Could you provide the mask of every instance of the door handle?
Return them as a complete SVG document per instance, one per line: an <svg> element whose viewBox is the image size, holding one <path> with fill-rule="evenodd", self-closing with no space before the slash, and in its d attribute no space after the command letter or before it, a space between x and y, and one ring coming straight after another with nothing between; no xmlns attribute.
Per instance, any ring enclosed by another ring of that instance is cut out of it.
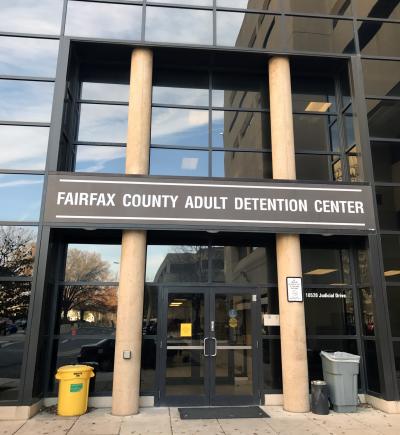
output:
<svg viewBox="0 0 400 435"><path fill-rule="evenodd" d="M211 356L208 354L206 354L206 342L209 338L210 340L210 337L205 337L203 341L203 355L206 357Z"/></svg>
<svg viewBox="0 0 400 435"><path fill-rule="evenodd" d="M213 340L214 340L214 345L215 345L214 349L214 353L209 356L214 357L217 355L217 339L214 337L208 337Z"/></svg>

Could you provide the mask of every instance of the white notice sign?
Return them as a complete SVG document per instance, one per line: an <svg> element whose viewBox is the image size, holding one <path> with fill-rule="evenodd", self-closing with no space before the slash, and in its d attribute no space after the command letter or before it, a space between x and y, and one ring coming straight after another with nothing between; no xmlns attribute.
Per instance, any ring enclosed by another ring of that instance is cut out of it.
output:
<svg viewBox="0 0 400 435"><path fill-rule="evenodd" d="M288 302L303 302L303 297L302 278L300 277L288 277L286 278L287 286L287 294Z"/></svg>

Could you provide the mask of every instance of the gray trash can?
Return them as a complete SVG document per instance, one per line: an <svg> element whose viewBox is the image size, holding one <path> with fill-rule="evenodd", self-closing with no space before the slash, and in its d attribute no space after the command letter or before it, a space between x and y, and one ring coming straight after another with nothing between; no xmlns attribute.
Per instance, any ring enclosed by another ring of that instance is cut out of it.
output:
<svg viewBox="0 0 400 435"><path fill-rule="evenodd" d="M322 359L323 375L325 381L328 385L330 398L334 411L339 412L356 412L358 401L358 379L360 356L351 354L344 352L328 352L322 351L320 354Z"/></svg>

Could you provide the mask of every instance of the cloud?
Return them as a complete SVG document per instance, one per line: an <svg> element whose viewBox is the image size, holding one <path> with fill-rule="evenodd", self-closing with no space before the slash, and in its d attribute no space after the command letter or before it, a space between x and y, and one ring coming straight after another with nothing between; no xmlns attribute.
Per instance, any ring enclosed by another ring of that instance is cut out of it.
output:
<svg viewBox="0 0 400 435"><path fill-rule="evenodd" d="M9 187L16 187L26 185L31 185L40 184L44 183L42 177L37 177L40 178L35 180L33 179L19 179L11 181L5 182L0 182L0 188ZM1 175L0 180L2 177Z"/></svg>

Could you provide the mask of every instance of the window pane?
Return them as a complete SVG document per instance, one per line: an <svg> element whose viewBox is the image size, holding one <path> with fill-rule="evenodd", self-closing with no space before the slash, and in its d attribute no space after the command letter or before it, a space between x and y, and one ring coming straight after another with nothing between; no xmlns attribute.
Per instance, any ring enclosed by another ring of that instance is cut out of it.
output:
<svg viewBox="0 0 400 435"><path fill-rule="evenodd" d="M368 17L389 19L400 19L400 3L396 0L353 0L355 7L355 11L358 16L364 17Z"/></svg>
<svg viewBox="0 0 400 435"><path fill-rule="evenodd" d="M280 335L280 326L266 325L264 322L265 316L270 315L279 315L279 303L278 288L269 288L267 289L262 289L261 300L262 320L261 331L262 335Z"/></svg>
<svg viewBox="0 0 400 435"><path fill-rule="evenodd" d="M400 114L400 101L376 100L367 100L368 118L370 137L395 138L400 138L400 125L398 121Z"/></svg>
<svg viewBox="0 0 400 435"><path fill-rule="evenodd" d="M7 276L32 276L36 247L37 231L36 227L2 226L0 226L0 277Z"/></svg>
<svg viewBox="0 0 400 435"><path fill-rule="evenodd" d="M384 273L386 281L400 281L400 236L392 235L381 235L383 256L384 268Z"/></svg>
<svg viewBox="0 0 400 435"><path fill-rule="evenodd" d="M81 105L78 141L94 142L125 143L126 141L128 116L128 107L124 106L85 104Z"/></svg>
<svg viewBox="0 0 400 435"><path fill-rule="evenodd" d="M342 285L351 284L349 252L347 249L310 249L302 247L302 266L304 283L309 285L318 284Z"/></svg>
<svg viewBox="0 0 400 435"><path fill-rule="evenodd" d="M29 175L0 174L0 201L1 205L0 212L0 220L9 221L37 221L39 217L42 196L43 176Z"/></svg>
<svg viewBox="0 0 400 435"><path fill-rule="evenodd" d="M43 170L45 166L49 132L49 128L45 127L34 127L16 126L0 125L0 168L4 169L37 170Z"/></svg>
<svg viewBox="0 0 400 435"><path fill-rule="evenodd" d="M264 389L267 391L273 391L278 392L282 390L282 377L281 348L280 339L263 339L263 361L264 383Z"/></svg>
<svg viewBox="0 0 400 435"><path fill-rule="evenodd" d="M375 142L371 142L372 159L374 168L374 176L376 181L387 182L395 182L400 183L400 143L386 142Z"/></svg>
<svg viewBox="0 0 400 435"><path fill-rule="evenodd" d="M298 77L294 76L292 82L292 90L293 112L315 112L317 111L321 113L332 112L336 112L337 109L336 104L334 83L332 79L328 79L319 76L303 77Z"/></svg>
<svg viewBox="0 0 400 435"><path fill-rule="evenodd" d="M0 74L7 75L33 76L50 77L55 77L58 51L59 41L40 39L10 37L0 36Z"/></svg>
<svg viewBox="0 0 400 435"><path fill-rule="evenodd" d="M153 90L153 103L162 104L198 106L209 106L209 78L207 73L203 72L167 70L156 71L155 76Z"/></svg>
<svg viewBox="0 0 400 435"><path fill-rule="evenodd" d="M362 325L363 335L368 336L375 336L375 324L373 308L373 303L374 305L372 291L370 288L360 288L360 293L361 317Z"/></svg>
<svg viewBox="0 0 400 435"><path fill-rule="evenodd" d="M369 255L368 250L364 249L361 249L357 250L357 282L360 283L369 283L370 279L369 266Z"/></svg>
<svg viewBox="0 0 400 435"><path fill-rule="evenodd" d="M144 295L143 320L143 334L147 336L150 335L157 335L158 311L158 287L154 286L150 286L146 285Z"/></svg>
<svg viewBox="0 0 400 435"><path fill-rule="evenodd" d="M365 361L367 376L367 380L368 390L374 391L379 393L381 391L380 384L380 376L377 358L376 344L375 341L370 340L366 340L364 343Z"/></svg>
<svg viewBox="0 0 400 435"><path fill-rule="evenodd" d="M247 75L243 73L219 73L215 72L212 77L212 103L213 107L230 107L254 109L265 109L269 107L268 84L265 76L251 75Z"/></svg>
<svg viewBox="0 0 400 435"><path fill-rule="evenodd" d="M332 180L334 171L333 167L332 167L334 156L318 155L306 155L296 154L296 167L297 179L302 180L315 180L328 181ZM341 176L341 172L339 169L338 176L334 178L336 179Z"/></svg>
<svg viewBox="0 0 400 435"><path fill-rule="evenodd" d="M400 388L400 342L393 342L394 357L395 361L395 365L397 381L398 388Z"/></svg>
<svg viewBox="0 0 400 435"><path fill-rule="evenodd" d="M173 245L147 245L146 270L146 282L153 282L164 283L171 282L204 282L208 281L208 250L207 246Z"/></svg>
<svg viewBox="0 0 400 435"><path fill-rule="evenodd" d="M0 400L16 400L18 397L18 392L20 385L21 370L25 341L31 286L30 282L4 282L0 284L0 335L2 343L0 347L0 377L2 380L2 385L0 389Z"/></svg>
<svg viewBox="0 0 400 435"><path fill-rule="evenodd" d="M397 42L400 38L400 23L384 23L376 21L365 21L363 22L359 22L359 26L358 30L360 49L363 55L396 57L400 56L400 48Z"/></svg>
<svg viewBox="0 0 400 435"><path fill-rule="evenodd" d="M81 92L81 98L88 100L110 101L123 102L128 102L129 94L129 85L127 84L103 83L83 82Z"/></svg>
<svg viewBox="0 0 400 435"><path fill-rule="evenodd" d="M320 355L320 352L323 351L333 352L338 351L347 352L353 354L358 354L357 343L355 340L333 340L327 339L323 340L309 339L307 342L308 366L309 376L309 381L316 380L323 380L322 363Z"/></svg>
<svg viewBox="0 0 400 435"><path fill-rule="evenodd" d="M281 17L272 15L247 13L231 12L217 12L217 45L250 48L277 50L281 48L281 38L280 34L281 26Z"/></svg>
<svg viewBox="0 0 400 435"><path fill-rule="evenodd" d="M24 33L51 34L59 34L60 32L63 4L63 0L1 0L0 5L0 14L1 18L0 30L4 31Z"/></svg>
<svg viewBox="0 0 400 435"><path fill-rule="evenodd" d="M147 338L142 339L141 360L140 388L140 394L147 393L155 393L156 375L155 377L156 367L157 347L155 339Z"/></svg>
<svg viewBox="0 0 400 435"><path fill-rule="evenodd" d="M137 40L141 40L142 7L133 5L115 4L73 1L69 1L68 5L65 34L73 36L79 36L97 38Z"/></svg>
<svg viewBox="0 0 400 435"><path fill-rule="evenodd" d="M339 136L336 117L333 116L293 115L295 146L296 151L336 151L339 146Z"/></svg>
<svg viewBox="0 0 400 435"><path fill-rule="evenodd" d="M120 245L104 245L82 244L69 244L68 246L66 267L65 272L65 281L98 281L113 282L118 281L119 277L120 254L121 250Z"/></svg>
<svg viewBox="0 0 400 435"><path fill-rule="evenodd" d="M272 162L270 153L237 152L218 152L212 152L212 176L215 177L238 178L261 179L272 179Z"/></svg>
<svg viewBox="0 0 400 435"><path fill-rule="evenodd" d="M396 61L370 60L368 59L362 59L365 89L366 95L383 96L400 96L400 62ZM383 70L385 73L381 74Z"/></svg>
<svg viewBox="0 0 400 435"><path fill-rule="evenodd" d="M331 53L355 53L353 29L352 21L322 18L298 17L287 17L287 30L286 43L289 49L299 51L305 51Z"/></svg>
<svg viewBox="0 0 400 435"><path fill-rule="evenodd" d="M400 318L399 314L400 310L400 286L387 286L387 291L388 305L392 336L396 337L400 337Z"/></svg>
<svg viewBox="0 0 400 435"><path fill-rule="evenodd" d="M165 43L170 42L174 43L212 45L212 12L203 10L165 8L161 7L149 7L146 8L146 41L157 41Z"/></svg>
<svg viewBox="0 0 400 435"><path fill-rule="evenodd" d="M11 80L0 80L0 120L7 121L47 122L49 122L51 113L54 86L52 83L40 82L34 82Z"/></svg>
<svg viewBox="0 0 400 435"><path fill-rule="evenodd" d="M216 0L217 7L232 8L251 9L255 9L267 11L280 11L280 0L271 0L267 2L264 0L234 0L236 1L228 0Z"/></svg>
<svg viewBox="0 0 400 435"><path fill-rule="evenodd" d="M207 147L209 140L209 112L206 110L184 109L160 108L153 108L152 121L151 138L152 144L163 145L190 146L202 146Z"/></svg>
<svg viewBox="0 0 400 435"><path fill-rule="evenodd" d="M187 150L161 149L152 149L150 153L150 175L190 176L208 177L208 152L201 151Z"/></svg>
<svg viewBox="0 0 400 435"><path fill-rule="evenodd" d="M216 282L260 284L273 283L277 282L276 273L275 245L267 248L261 247L229 246L213 246L212 271L212 280Z"/></svg>
<svg viewBox="0 0 400 435"><path fill-rule="evenodd" d="M294 12L330 15L352 15L351 6L350 0L323 0L325 1L317 0L291 0L288 2L283 2L284 6L284 10L290 12Z"/></svg>
<svg viewBox="0 0 400 435"><path fill-rule="evenodd" d="M267 148L271 149L270 132L270 122L269 113L229 111L213 111L212 116L212 147L239 148L251 148L260 150Z"/></svg>
<svg viewBox="0 0 400 435"><path fill-rule="evenodd" d="M378 212L380 227L383 230L400 230L399 212L400 200L400 187L383 187L377 186L376 189Z"/></svg>
<svg viewBox="0 0 400 435"><path fill-rule="evenodd" d="M77 146L75 166L75 172L107 173L125 173L125 161L126 147L92 146Z"/></svg>

